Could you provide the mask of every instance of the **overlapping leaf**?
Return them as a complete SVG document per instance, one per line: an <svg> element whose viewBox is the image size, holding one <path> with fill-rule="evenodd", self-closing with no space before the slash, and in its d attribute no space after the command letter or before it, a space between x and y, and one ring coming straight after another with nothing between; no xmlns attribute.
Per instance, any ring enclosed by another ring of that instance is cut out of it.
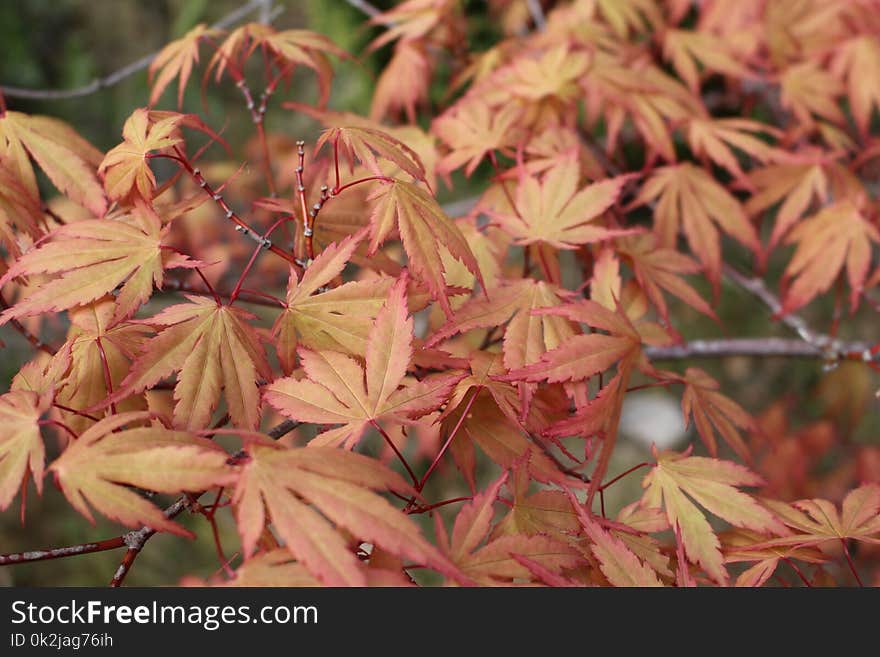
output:
<svg viewBox="0 0 880 657"><path fill-rule="evenodd" d="M98 422L72 442L49 468L71 505L89 520L95 522L89 507L129 527L148 526L158 531L166 531L185 536L193 536L189 531L165 517L161 510L145 498L126 487L131 486L162 493L196 492L218 485L227 485L236 481L236 472L227 464L228 454L213 442L182 431L173 431L157 426L124 429L125 425L142 422L149 417L147 413L121 413Z"/></svg>
<svg viewBox="0 0 880 657"><path fill-rule="evenodd" d="M791 505L777 500L764 500L765 504L789 527L797 533L768 541L767 546L829 547L829 542L839 542L843 540L853 540L873 544L880 544L880 485L873 483L867 483L849 492L843 500L840 511L829 500L819 499L800 500Z"/></svg>
<svg viewBox="0 0 880 657"><path fill-rule="evenodd" d="M316 144L315 151L319 150L324 144L331 144L340 155L347 158L353 170L355 162L360 162L378 176L383 175L377 160L379 158L392 162L402 170L417 180L425 181L425 169L418 154L401 141L386 132L367 126L349 126L345 127L331 127L324 131Z"/></svg>
<svg viewBox="0 0 880 657"><path fill-rule="evenodd" d="M162 288L165 268L197 266L197 262L162 248L169 226L163 227L159 218L151 208L139 203L130 213L121 211L102 219L85 220L62 226L50 233L47 240L15 261L0 281L0 286L14 278L42 274L54 274L59 276L40 286L0 316L0 325L14 318L28 317L48 312L55 312L91 302L121 286L116 299L117 306L113 321L129 316L151 296L154 286Z"/></svg>
<svg viewBox="0 0 880 657"><path fill-rule="evenodd" d="M850 288L850 307L856 309L871 262L871 244L880 242L880 234L877 229L850 199L843 199L823 209L816 214L800 223L786 238L786 243L797 243L797 248L784 273L785 278L794 278L783 299L783 313L789 313L809 303L813 298L829 289L844 268Z"/></svg>
<svg viewBox="0 0 880 657"><path fill-rule="evenodd" d="M144 321L149 325L165 327L157 336L148 341L118 390L104 405L152 387L164 378L179 372L174 391L174 421L176 426L203 429L210 424L212 414L220 399L222 389L230 417L237 428L257 429L261 413L260 395L257 385L258 376L268 381L273 377L264 352L255 331L248 321L253 315L234 307L220 305L211 298L188 296L190 303L177 304Z"/></svg>
<svg viewBox="0 0 880 657"><path fill-rule="evenodd" d="M645 478L642 485L646 488L642 501L648 508L664 508L670 525L678 528L688 560L702 567L710 577L720 584L727 583L728 574L724 567L719 539L703 513L694 502L735 526L765 533L777 532L781 534L786 531L777 518L750 496L737 489L741 486L756 486L762 484L762 479L744 467L732 462L671 452L656 454L657 464Z"/></svg>
<svg viewBox="0 0 880 657"><path fill-rule="evenodd" d="M459 261L483 284L478 262L456 224L448 218L434 198L424 189L414 184L394 180L381 183L370 196L373 206L370 218L371 237L370 252L374 253L396 227L407 254L409 267L419 280L423 281L433 297L438 300L445 313L451 317L452 309L448 299L440 246L445 247L449 254Z"/></svg>
<svg viewBox="0 0 880 657"><path fill-rule="evenodd" d="M31 198L39 198L36 176L28 156L32 157L53 183L61 192L96 215L101 216L106 212L107 202L96 176L96 169L101 159L101 154L69 126L58 119L42 116L33 116L13 111L0 112L0 159L12 170Z"/></svg>
<svg viewBox="0 0 880 657"><path fill-rule="evenodd" d="M576 566L580 560L576 551L564 542L542 535L508 534L486 540L490 533L494 512L493 507L501 487L506 481L508 473L504 474L462 507L454 524L451 541L439 516L436 516L437 540L441 548L461 569L464 573L482 585L495 585L508 584L517 579L531 579L534 575L515 557L524 557L556 572L563 568Z"/></svg>
<svg viewBox="0 0 880 657"><path fill-rule="evenodd" d="M755 424L750 415L734 401L719 392L719 384L699 368L688 368L683 379L686 385L682 400L682 408L686 421L691 415L699 434L712 456L717 456L716 431L729 446L745 461L750 461L749 449L740 436L739 429L748 430L754 428Z"/></svg>
<svg viewBox="0 0 880 657"><path fill-rule="evenodd" d="M39 418L51 407L51 395L40 395L32 391L14 390L0 396L0 511L8 508L22 484L30 474L33 478L38 491L42 490L45 455L45 447L40 433Z"/></svg>
<svg viewBox="0 0 880 657"><path fill-rule="evenodd" d="M504 283L493 291L488 299L481 295L470 299L457 309L454 317L432 335L426 343L429 348L454 335L481 328L495 327L507 323L503 343L504 365L509 369L517 369L536 362L544 353L557 347L575 335L575 330L569 321L558 316L532 313L536 309L560 305L562 291L546 282L529 279L521 279Z"/></svg>
<svg viewBox="0 0 880 657"><path fill-rule="evenodd" d="M235 491L236 516L245 554L250 556L267 521L271 522L288 551L324 584L338 586L364 586L367 582L362 566L339 529L345 529L359 539L375 544L392 553L432 568L461 581L466 580L454 565L422 537L416 524L374 491L391 490L408 497L416 493L401 477L372 458L338 449L321 447L285 448L256 441L248 447L249 457L242 469Z"/></svg>
<svg viewBox="0 0 880 657"><path fill-rule="evenodd" d="M705 170L688 163L658 168L641 189L635 203L642 204L657 203L654 207L654 227L662 247L674 248L680 229L684 233L690 246L707 269L708 277L717 287L721 273L721 253L720 236L717 227L756 253L760 252L761 247L755 228L750 222L741 204Z"/></svg>
<svg viewBox="0 0 880 657"><path fill-rule="evenodd" d="M365 365L345 354L334 351L312 351L299 347L300 362L307 378L288 377L276 380L265 389L265 400L283 414L295 420L323 424L341 424L345 426L325 433L317 439L324 444L355 444L370 424L386 417L405 422L412 416L417 417L437 408L444 403L461 375L455 373L443 374L416 381L406 379L406 372L412 357L413 321L408 315L406 296L406 277L401 277L390 290L388 298L378 313L366 345Z"/></svg>

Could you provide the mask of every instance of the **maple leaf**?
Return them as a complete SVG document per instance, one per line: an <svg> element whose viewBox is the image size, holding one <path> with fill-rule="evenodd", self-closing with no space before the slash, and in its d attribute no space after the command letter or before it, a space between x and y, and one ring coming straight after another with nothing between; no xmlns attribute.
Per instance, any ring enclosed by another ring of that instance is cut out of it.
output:
<svg viewBox="0 0 880 657"><path fill-rule="evenodd" d="M465 580L456 567L422 537L417 526L399 510L373 491L389 490L408 497L417 494L400 476L367 456L328 447L284 448L265 440L248 445L248 458L242 467L233 498L244 553L250 556L269 517L286 548L316 577L327 585L365 586L366 580L361 565L345 538L332 524L344 528L361 540L371 542L394 554L413 560L461 581Z"/></svg>
<svg viewBox="0 0 880 657"><path fill-rule="evenodd" d="M569 502L575 511L581 527L591 542L590 549L599 562L601 571L613 587L663 587L656 573L649 565L641 561L627 546L624 542L600 525L595 518L591 517L573 495Z"/></svg>
<svg viewBox="0 0 880 657"><path fill-rule="evenodd" d="M66 309L91 302L121 286L117 298L113 322L129 316L151 296L154 285L161 289L165 268L199 266L197 262L162 248L170 225L162 226L160 219L150 207L140 203L130 210L120 210L102 219L85 220L62 226L51 232L45 241L16 260L0 280L0 287L13 278L42 274L55 274L59 276L40 286L11 308L0 314L0 325L10 320Z"/></svg>
<svg viewBox="0 0 880 657"><path fill-rule="evenodd" d="M295 29L275 31L271 28L263 33L251 46L251 52L258 46L264 47L287 65L283 70L288 77L293 71L291 65L304 65L314 70L318 77L319 89L318 105L323 107L329 98L333 74L333 69L326 55L331 54L343 59L351 59L349 53L336 45L330 38L309 30Z"/></svg>
<svg viewBox="0 0 880 657"><path fill-rule="evenodd" d="M768 547L787 546L829 548L829 542L838 542L852 540L873 544L880 544L880 485L870 482L850 491L843 500L840 511L829 501L822 499L800 500L791 504L775 500L763 500L765 505L778 516L783 523L797 532L793 535L771 539L763 544Z"/></svg>
<svg viewBox="0 0 880 657"><path fill-rule="evenodd" d="M496 327L507 323L503 343L504 366L510 369L517 369L536 362L547 351L554 349L575 336L575 331L570 322L558 316L532 313L535 309L560 305L564 291L548 283L531 279L506 281L493 290L490 297L474 296L457 309L453 318L435 332L426 342L426 347L432 347L454 335L480 328Z"/></svg>
<svg viewBox="0 0 880 657"><path fill-rule="evenodd" d="M674 29L669 29L664 32L663 43L663 52L666 59L671 60L673 66L696 95L699 91L700 77L697 67L698 62L707 70L716 71L735 78L751 78L749 70L743 65L732 47L711 33Z"/></svg>
<svg viewBox="0 0 880 657"><path fill-rule="evenodd" d="M368 337L364 365L347 355L336 351L313 351L300 347L298 353L307 379L288 377L277 380L265 388L264 397L266 401L284 415L299 421L323 424L341 424L345 426L318 437L324 442L354 446L368 426L385 417L407 422L410 416L423 415L444 403L456 382L462 377L459 373L443 374L416 382L405 381L407 367L412 357L413 321L407 312L406 277L402 276L392 287L385 303L379 311Z"/></svg>
<svg viewBox="0 0 880 657"><path fill-rule="evenodd" d="M51 394L41 395L35 392L24 390L14 390L0 396L0 510L7 509L30 472L34 480L38 492L42 492L42 485L45 456L45 449L39 426L40 417L51 407Z"/></svg>
<svg viewBox="0 0 880 657"><path fill-rule="evenodd" d="M617 362L636 358L640 351L641 337L626 317L590 300L582 300L578 302L554 308L540 309L541 313L562 316L571 321L582 322L598 329L608 331L610 335L595 333L574 336L556 348L545 353L539 361L509 373L505 379L516 380L558 382L584 380L608 369Z"/></svg>
<svg viewBox="0 0 880 657"><path fill-rule="evenodd" d="M719 384L701 369L688 367L682 380L686 385L681 404L686 423L691 415L699 434L712 456L717 456L717 446L715 438L716 430L729 446L745 461L751 461L748 448L741 438L738 429L752 430L755 426L754 421L748 413L734 401L718 392Z"/></svg>
<svg viewBox="0 0 880 657"><path fill-rule="evenodd" d="M315 146L316 153L325 144L329 143L349 160L352 172L356 161L360 162L378 176L385 176L378 165L377 157L391 162L418 181L426 181L425 169L418 154L401 141L384 131L365 126L349 126L345 127L332 127L322 132Z"/></svg>
<svg viewBox="0 0 880 657"><path fill-rule="evenodd" d="M523 557L556 572L563 568L576 566L580 559L574 548L556 539L542 535L509 534L485 541L489 536L494 512L493 507L501 487L507 481L508 473L506 472L461 508L456 518L450 540L439 514L435 518L438 545L460 567L462 571L481 585L497 585L510 583L515 579L532 579L532 572L516 558Z"/></svg>
<svg viewBox="0 0 880 657"><path fill-rule="evenodd" d="M448 437L460 421L460 428L450 446L450 452L472 489L476 490L476 474L477 460L474 447L478 446L493 462L506 469L514 467L518 462L526 462L528 471L535 480L548 483L559 483L570 480L544 452L541 447L527 437L526 430L530 422L513 418L499 406L490 388L476 386L468 389L464 394L476 396L472 402L460 403L442 418L441 435ZM537 405L532 401L532 410Z"/></svg>
<svg viewBox="0 0 880 657"><path fill-rule="evenodd" d="M572 249L581 244L591 243L630 233L632 230L613 230L591 223L615 203L628 177L622 176L594 183L578 191L578 169L574 160L570 159L550 168L540 179L531 175L522 175L516 190L516 210L514 214L492 214L498 225L516 239L516 243L525 245L542 242L559 249Z"/></svg>
<svg viewBox="0 0 880 657"><path fill-rule="evenodd" d="M220 305L211 298L186 295L190 302L171 306L143 322L149 325L166 327L146 343L116 393L104 402L103 406L150 388L167 376L179 371L174 391L174 426L201 429L207 427L220 398L222 387L232 421L237 428L256 429L260 418L260 395L257 386L257 375L268 381L273 376L256 333L247 321L254 316L235 307Z"/></svg>
<svg viewBox="0 0 880 657"><path fill-rule="evenodd" d="M374 203L370 218L371 239L368 253L375 253L396 226L409 260L409 267L427 287L433 298L437 299L448 317L452 317L452 309L447 296L440 245L465 266L478 280L483 288L485 287L477 260L456 224L447 217L434 198L428 192L414 184L394 180L389 182L381 182L368 199Z"/></svg>
<svg viewBox="0 0 880 657"><path fill-rule="evenodd" d="M781 201L775 216L775 222L768 246L768 251L772 250L792 227L797 222L802 218L813 203L826 203L833 187L835 196L848 196L845 190L840 188L845 184L839 172L843 168L838 165L825 166L821 161L812 161L805 156L806 162L782 162L757 169L749 173L749 184L756 191L747 201L745 207L750 216L755 216Z"/></svg>
<svg viewBox="0 0 880 657"><path fill-rule="evenodd" d="M781 560L789 562L794 559L809 563L820 564L828 560L820 551L810 547L784 546L767 546L766 536L751 531L738 529L725 532L722 537L724 546L725 563L754 562L754 564L739 575L734 584L738 587L758 587L763 585L775 572Z"/></svg>
<svg viewBox="0 0 880 657"><path fill-rule="evenodd" d="M70 309L69 314L71 324L63 350L69 351L69 364L66 369L68 375L56 396L56 401L69 407L87 408L98 404L106 399L127 374L150 332L149 327L133 322L111 323L117 307L113 297L107 296L94 302ZM86 417L62 411L61 416L66 425L76 431L83 431L94 422ZM143 400L134 397L116 406L118 411L144 410Z"/></svg>
<svg viewBox="0 0 880 657"><path fill-rule="evenodd" d="M14 259L21 255L21 248L17 231L31 239L37 239L41 233L39 223L43 217L39 196L32 194L18 177L11 167L0 159L0 242Z"/></svg>
<svg viewBox="0 0 880 657"><path fill-rule="evenodd" d="M446 175L455 170L466 163L465 174L468 178L484 158L496 151L504 152L517 143L519 132L517 125L522 113L515 105L507 105L495 112L486 102L478 98L468 100L459 103L432 122L432 131L449 147L450 152L443 157L438 166L439 172Z"/></svg>
<svg viewBox="0 0 880 657"><path fill-rule="evenodd" d="M29 154L57 188L72 200L98 216L102 216L107 211L107 202L96 176L96 169L102 155L63 121L43 116L30 116L16 111L5 111L0 116L0 160L12 170L31 198L38 199L39 195L35 173L28 157Z"/></svg>
<svg viewBox="0 0 880 657"><path fill-rule="evenodd" d="M745 175L732 148L736 148L762 163L769 161L777 155L777 150L755 135L765 134L779 139L782 135L781 131L771 126L752 120L736 118L728 119L694 119L688 122L688 141L696 157L707 157L730 172L734 177L743 180Z"/></svg>
<svg viewBox="0 0 880 657"><path fill-rule="evenodd" d="M780 81L780 101L783 107L791 110L800 122L807 124L813 123L812 114L816 115L839 125L845 123L845 118L838 101L845 91L844 86L838 77L826 71L815 61L806 61L789 66L783 72Z"/></svg>
<svg viewBox="0 0 880 657"><path fill-rule="evenodd" d="M233 483L237 477L235 470L227 464L228 454L210 440L180 431L174 431L158 426L121 429L126 425L149 419L149 413L129 412L108 417L95 424L71 443L49 467L62 491L72 506L94 524L90 506L102 514L129 527L148 526L157 531L166 531L183 536L194 537L192 533L165 517L159 508L126 486L132 486L160 493L194 492Z"/></svg>
<svg viewBox="0 0 880 657"><path fill-rule="evenodd" d="M194 115L139 108L132 113L123 126L123 142L106 153L97 170L103 175L105 192L112 200L125 200L137 197L149 202L153 197L157 184L155 176L149 165L150 156L153 152L165 150L184 143L180 130L184 126L204 132L212 139L225 145L222 139Z"/></svg>
<svg viewBox="0 0 880 657"><path fill-rule="evenodd" d="M725 584L729 576L724 567L719 540L702 511L695 505L692 499L708 511L735 526L765 533L771 532L786 533L779 520L750 496L738 490L737 486L757 486L762 484L762 479L744 467L732 462L671 452L658 453L654 447L656 464L642 482L645 492L641 502L648 508L664 508L670 525L679 529L685 553L690 561L699 565L718 583Z"/></svg>
<svg viewBox="0 0 880 657"><path fill-rule="evenodd" d="M209 63L205 73L206 80L213 70L218 83L228 69L233 71L233 77L239 80L247 59L260 47L267 59L271 58L280 70L279 75L289 78L297 65L304 65L314 70L318 77L319 89L319 105L326 105L334 72L326 54L331 54L344 59L349 59L350 55L325 36L308 30L294 29L279 31L270 25L256 22L243 25L233 30L219 47Z"/></svg>
<svg viewBox="0 0 880 657"><path fill-rule="evenodd" d="M432 76L433 64L423 44L410 40L401 40L395 45L394 54L384 69L377 82L373 94L370 113L371 120L377 121L388 115L397 116L404 111L410 123L416 123L416 106L428 101L429 83Z"/></svg>
<svg viewBox="0 0 880 657"><path fill-rule="evenodd" d="M519 459L512 465L512 475L508 487L513 495L512 505L508 513L493 529L492 537L513 534L536 535L543 534L566 539L575 534L580 527L577 515L567 494L560 490L541 489L529 494L532 478L528 464Z"/></svg>
<svg viewBox="0 0 880 657"><path fill-rule="evenodd" d="M794 311L810 302L815 296L828 290L845 267L850 290L850 305L853 312L857 307L871 261L871 243L880 242L880 234L877 229L862 213L851 199L842 199L801 222L787 236L785 243L797 243L797 248L783 275L787 279L794 279L783 300L782 314L786 314Z"/></svg>
<svg viewBox="0 0 880 657"><path fill-rule="evenodd" d="M455 10L456 4L453 0L405 0L387 11L377 14L370 19L370 23L387 27L387 31L382 34L369 44L368 50L375 50L398 38L406 40L416 40L420 39L436 28L451 12Z"/></svg>
<svg viewBox="0 0 880 657"><path fill-rule="evenodd" d="M873 35L867 34L846 40L838 47L831 61L830 70L845 83L851 111L857 127L862 135L867 135L873 110L880 106L880 84L877 80L877 71L880 64L880 41Z"/></svg>
<svg viewBox="0 0 880 657"><path fill-rule="evenodd" d="M721 254L720 237L716 226L756 253L760 253L761 247L755 228L750 222L741 204L703 169L687 163L658 168L642 187L633 205L656 203L654 210L655 229L662 247L674 248L680 228L684 233L690 246L707 269L708 277L716 287L720 284L721 268Z"/></svg>
<svg viewBox="0 0 880 657"><path fill-rule="evenodd" d="M208 28L203 24L198 24L180 38L167 44L156 56L151 63L148 70L149 76L153 86L151 92L149 101L152 106L157 102L166 88L178 76L178 107L182 106L185 87L192 71L193 65L199 62L199 46L203 39L208 39L222 34L222 30Z"/></svg>
<svg viewBox="0 0 880 657"><path fill-rule="evenodd" d="M278 355L284 372L289 375L295 367L296 348L300 342L310 349L328 349L362 356L366 351L367 339L377 313L387 298L394 279L387 277L350 282L315 294L340 275L365 235L365 228L339 243L331 243L320 253L298 281L295 271L291 270L285 309L276 320L273 329Z"/></svg>

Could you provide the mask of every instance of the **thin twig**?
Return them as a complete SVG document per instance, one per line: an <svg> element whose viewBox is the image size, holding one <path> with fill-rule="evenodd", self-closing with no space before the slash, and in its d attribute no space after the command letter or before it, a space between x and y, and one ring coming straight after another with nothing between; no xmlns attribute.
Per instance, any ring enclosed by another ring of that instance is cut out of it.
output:
<svg viewBox="0 0 880 657"><path fill-rule="evenodd" d="M43 550L36 550L0 555L0 566L54 559L116 549L125 546L124 537L120 536L98 542L84 543L68 546Z"/></svg>
<svg viewBox="0 0 880 657"><path fill-rule="evenodd" d="M817 350L822 351L828 348L829 344L832 340L829 336L813 331L802 318L794 314L783 314L781 301L766 285L765 281L760 278L749 278L731 266L725 265L722 272L729 280L761 301L779 321L799 335L802 340L814 346Z"/></svg>
<svg viewBox="0 0 880 657"><path fill-rule="evenodd" d="M127 78L147 68L157 56L159 51L155 51L133 62L104 77L94 79L90 83L76 88L64 90L38 89L33 89L10 86L0 86L0 93L8 97L43 100L57 100L77 98L87 96L115 85ZM254 11L261 10L261 16L267 0L252 0L231 12L210 27L217 29L222 29L239 23L245 16Z"/></svg>
<svg viewBox="0 0 880 657"><path fill-rule="evenodd" d="M349 5L357 9L368 16L373 18L381 14L382 11L370 3L365 0L345 0Z"/></svg>

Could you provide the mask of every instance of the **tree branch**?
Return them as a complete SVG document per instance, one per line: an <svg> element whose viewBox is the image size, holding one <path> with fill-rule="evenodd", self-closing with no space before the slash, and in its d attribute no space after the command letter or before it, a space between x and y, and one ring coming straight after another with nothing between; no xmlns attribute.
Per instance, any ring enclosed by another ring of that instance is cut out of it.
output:
<svg viewBox="0 0 880 657"><path fill-rule="evenodd" d="M650 360L678 360L692 358L714 358L736 356L805 358L819 359L848 360L871 362L878 358L871 356L869 344L858 342L847 343L835 341L835 351L831 353L803 340L772 337L754 338L721 339L713 340L694 340L682 345L675 345L667 347L645 347L644 352Z"/></svg>
<svg viewBox="0 0 880 657"><path fill-rule="evenodd" d="M10 86L0 86L0 93L7 97L43 100L57 100L77 98L87 96L112 86L148 67L160 51L156 51L133 62L104 77L95 79L83 86L67 90L33 89ZM262 15L266 5L266 0L252 0L231 12L210 27L221 29L237 24L249 13L259 10Z"/></svg>
<svg viewBox="0 0 880 657"><path fill-rule="evenodd" d="M775 318L799 335L802 340L812 345L819 351L826 351L834 340L829 336L813 331L801 317L793 314L782 314L782 303L775 294L768 289L764 280L760 278L749 278L729 265L725 265L722 272L729 280L761 301L771 312Z"/></svg>
<svg viewBox="0 0 880 657"><path fill-rule="evenodd" d="M378 8L365 0L345 0L349 5L357 9L371 18L377 16L382 13Z"/></svg>

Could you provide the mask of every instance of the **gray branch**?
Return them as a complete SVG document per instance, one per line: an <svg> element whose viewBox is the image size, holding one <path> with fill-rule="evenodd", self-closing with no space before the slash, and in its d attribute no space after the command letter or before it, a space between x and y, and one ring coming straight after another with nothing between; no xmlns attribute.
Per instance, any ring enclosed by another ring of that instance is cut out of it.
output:
<svg viewBox="0 0 880 657"><path fill-rule="evenodd" d="M645 347L644 352L650 360L678 360L694 358L714 358L739 356L805 358L814 359L829 359L828 352L800 339L794 339L771 337L722 339L712 340L694 340L682 345L675 345L667 347ZM836 356L831 360L854 360L868 362L876 360L870 353L867 343L858 342L844 343L837 343Z"/></svg>

